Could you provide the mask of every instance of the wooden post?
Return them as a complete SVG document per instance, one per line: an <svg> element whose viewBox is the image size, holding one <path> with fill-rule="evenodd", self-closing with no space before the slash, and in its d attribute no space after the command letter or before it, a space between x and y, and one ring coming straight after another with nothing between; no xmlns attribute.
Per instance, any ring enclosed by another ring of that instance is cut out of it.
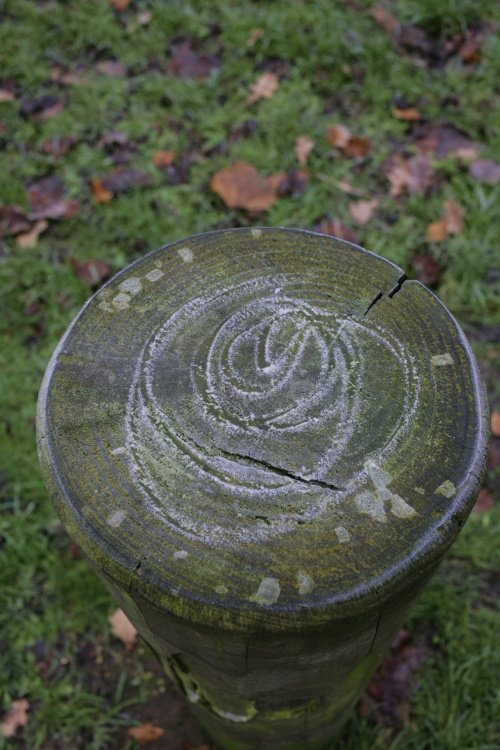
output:
<svg viewBox="0 0 500 750"><path fill-rule="evenodd" d="M439 300L419 282L408 281L396 265L345 242L305 231L255 228L206 233L168 245L126 268L96 294L72 324L50 361L39 399L38 436L41 464L50 494L64 524L220 746L229 750L281 749L320 750L332 739L358 698L413 603L465 521L476 497L486 454L486 405L477 367L461 329Z"/></svg>

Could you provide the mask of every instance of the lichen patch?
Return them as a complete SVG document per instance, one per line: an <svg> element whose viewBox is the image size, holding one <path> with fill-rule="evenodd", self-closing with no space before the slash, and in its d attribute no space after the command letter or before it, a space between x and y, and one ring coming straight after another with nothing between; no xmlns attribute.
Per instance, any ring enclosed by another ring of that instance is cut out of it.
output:
<svg viewBox="0 0 500 750"><path fill-rule="evenodd" d="M251 228L250 233L251 231L251 234L254 239L258 239L260 238L262 234L262 230L258 228Z"/></svg>
<svg viewBox="0 0 500 750"><path fill-rule="evenodd" d="M193 260L193 251L188 247L182 247L177 250L177 253L182 260L187 263L191 263Z"/></svg>
<svg viewBox="0 0 500 750"><path fill-rule="evenodd" d="M188 551L184 550L179 550L173 553L173 559L178 560L182 560L186 559L189 555Z"/></svg>
<svg viewBox="0 0 500 750"><path fill-rule="evenodd" d="M453 365L454 361L451 355L447 351L446 353L435 355L431 357L431 364L435 366L442 366Z"/></svg>
<svg viewBox="0 0 500 750"><path fill-rule="evenodd" d="M112 299L112 303L114 307L120 310L128 309L131 298L129 294L124 292L120 292Z"/></svg>
<svg viewBox="0 0 500 750"><path fill-rule="evenodd" d="M350 540L350 535L348 531L345 527L341 526L339 526L335 528L335 532L340 543L348 543Z"/></svg>
<svg viewBox="0 0 500 750"><path fill-rule="evenodd" d="M159 269L153 269L153 270L147 273L145 277L149 282L155 282L161 278L164 274L164 272Z"/></svg>
<svg viewBox="0 0 500 750"><path fill-rule="evenodd" d="M385 522L388 520L385 512L384 503L377 495L370 491L366 491L359 494L355 497L355 503L360 512L367 514L379 522Z"/></svg>
<svg viewBox="0 0 500 750"><path fill-rule="evenodd" d="M310 593L315 587L315 583L313 578L303 570L299 570L296 577L298 593L304 595Z"/></svg>
<svg viewBox="0 0 500 750"><path fill-rule="evenodd" d="M450 499L456 492L456 488L454 484L450 480L446 480L435 490L435 494L439 494L444 496Z"/></svg>
<svg viewBox="0 0 500 750"><path fill-rule="evenodd" d="M215 592L220 595L225 595L228 593L228 589L225 585L221 584L215 587Z"/></svg>
<svg viewBox="0 0 500 750"><path fill-rule="evenodd" d="M119 527L126 517L126 515L122 510L117 510L110 514L107 520L107 524L112 527L115 528Z"/></svg>
<svg viewBox="0 0 500 750"><path fill-rule="evenodd" d="M262 579L257 590L250 598L250 600L264 606L272 605L278 601L281 591L279 580L272 577L267 577Z"/></svg>
<svg viewBox="0 0 500 750"><path fill-rule="evenodd" d="M133 296L141 292L142 288L142 283L140 278L136 277L129 277L119 284L119 288L124 292L129 294Z"/></svg>
<svg viewBox="0 0 500 750"><path fill-rule="evenodd" d="M400 518L408 518L416 515L416 512L412 506L411 506L397 494L391 494L390 500L391 506L391 510L394 515Z"/></svg>

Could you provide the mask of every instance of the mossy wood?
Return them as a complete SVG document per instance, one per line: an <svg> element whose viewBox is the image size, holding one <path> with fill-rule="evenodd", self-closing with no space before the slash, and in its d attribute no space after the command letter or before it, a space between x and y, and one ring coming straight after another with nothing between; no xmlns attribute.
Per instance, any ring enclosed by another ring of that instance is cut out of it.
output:
<svg viewBox="0 0 500 750"><path fill-rule="evenodd" d="M95 295L67 331L48 368L39 401L38 438L42 467L53 501L67 528L220 745L229 749L323 748L344 721L408 611L468 515L476 495L485 458L486 406L475 362L458 324L435 296L418 282L407 281L397 266L346 242L299 230L245 229L207 233L168 245L126 268Z"/></svg>

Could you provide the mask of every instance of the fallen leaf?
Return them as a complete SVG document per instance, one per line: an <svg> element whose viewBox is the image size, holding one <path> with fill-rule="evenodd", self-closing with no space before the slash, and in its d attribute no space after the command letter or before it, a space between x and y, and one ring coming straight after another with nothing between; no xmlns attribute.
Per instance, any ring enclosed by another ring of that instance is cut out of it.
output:
<svg viewBox="0 0 500 750"><path fill-rule="evenodd" d="M91 189L94 201L94 202L99 203L105 204L110 202L114 195L112 191L105 188L102 184L102 180L98 178L91 180Z"/></svg>
<svg viewBox="0 0 500 750"><path fill-rule="evenodd" d="M219 196L228 207L235 208L241 208L255 212L269 209L277 201L279 183L283 180L283 175L264 177L249 163L239 161L215 173L212 178L210 184L211 189Z"/></svg>
<svg viewBox="0 0 500 750"><path fill-rule="evenodd" d="M492 411L491 416L491 431L494 436L500 437L500 411Z"/></svg>
<svg viewBox="0 0 500 750"><path fill-rule="evenodd" d="M76 142L76 137L69 135L64 136L56 136L50 137L43 141L41 148L43 152L58 158L67 154L71 148Z"/></svg>
<svg viewBox="0 0 500 750"><path fill-rule="evenodd" d="M397 154L391 161L387 176L391 185L390 194L394 197L400 197L406 192L424 195L432 183L432 179L434 174L430 161L424 156L416 156L408 159L404 159Z"/></svg>
<svg viewBox="0 0 500 750"><path fill-rule="evenodd" d="M141 11L137 13L136 19L139 26L144 26L150 23L151 19L152 21L153 14L151 11L145 10L146 11Z"/></svg>
<svg viewBox="0 0 500 750"><path fill-rule="evenodd" d="M110 60L105 60L97 63L96 68L97 72L110 77L116 77L118 78L126 76L127 71L125 67L119 60Z"/></svg>
<svg viewBox="0 0 500 750"><path fill-rule="evenodd" d="M65 86L80 85L85 84L87 79L87 72L82 66L71 71L65 70L58 66L53 66L50 75L52 81Z"/></svg>
<svg viewBox="0 0 500 750"><path fill-rule="evenodd" d="M428 254L416 254L411 258L410 263L415 272L415 278L419 281L428 286L434 286L440 281L440 269L438 264L432 256Z"/></svg>
<svg viewBox="0 0 500 750"><path fill-rule="evenodd" d="M64 196L65 191L63 182L58 176L49 176L35 182L28 187L27 196L31 209L29 218L33 220L45 218L52 219L68 218L76 215L79 211L79 203L75 200L67 200Z"/></svg>
<svg viewBox="0 0 500 750"><path fill-rule="evenodd" d="M418 121L421 117L420 112L416 108L412 107L406 108L401 108L395 107L392 111L393 116L398 119L406 121Z"/></svg>
<svg viewBox="0 0 500 750"><path fill-rule="evenodd" d="M476 160L471 163L470 168L470 172L473 177L479 181L491 184L497 184L500 180L500 163L490 160Z"/></svg>
<svg viewBox="0 0 500 750"><path fill-rule="evenodd" d="M295 168L291 168L286 172L275 175L270 178L271 184L276 186L278 196L297 196L304 190L309 178L309 173L305 170L296 170Z"/></svg>
<svg viewBox="0 0 500 750"><path fill-rule="evenodd" d="M261 74L251 88L251 92L246 101L251 104L262 98L271 98L271 97L279 86L279 79L275 73L267 71Z"/></svg>
<svg viewBox="0 0 500 750"><path fill-rule="evenodd" d="M72 257L70 261L73 270L76 276L86 284L90 288L96 287L99 284L110 275L111 271L109 267L104 261L91 259L93 260L80 261L76 258Z"/></svg>
<svg viewBox="0 0 500 750"><path fill-rule="evenodd" d="M114 193L122 192L135 187L144 187L150 185L152 179L148 174L138 170L128 169L117 169L101 177L101 186Z"/></svg>
<svg viewBox="0 0 500 750"><path fill-rule="evenodd" d="M22 100L20 112L22 116L30 119L35 122L41 122L54 117L64 108L64 101L52 95L44 95L44 96L33 98L29 97Z"/></svg>
<svg viewBox="0 0 500 750"><path fill-rule="evenodd" d="M443 217L446 224L446 230L449 235L457 235L461 233L463 226L463 210L457 203L452 200L448 200L444 202L444 212Z"/></svg>
<svg viewBox="0 0 500 750"><path fill-rule="evenodd" d="M21 207L14 204L6 204L0 208L0 238L7 236L18 234L22 232L26 232L31 228L31 223Z"/></svg>
<svg viewBox="0 0 500 750"><path fill-rule="evenodd" d="M165 732L162 728L156 726L149 722L127 729L127 735L132 738L142 746L160 738Z"/></svg>
<svg viewBox="0 0 500 750"><path fill-rule="evenodd" d="M341 151L347 156L354 158L358 158L366 156L369 152L371 147L368 139L362 138L357 136L353 136L349 129L342 125L334 125L329 128L327 134L327 139L330 144Z"/></svg>
<svg viewBox="0 0 500 750"><path fill-rule="evenodd" d="M492 493L486 488L482 488L479 493L475 504L472 510L473 513L480 513L492 510L494 506L494 502Z"/></svg>
<svg viewBox="0 0 500 750"><path fill-rule="evenodd" d="M434 47L430 39L424 30L417 26L409 24L403 24L398 28L397 41L399 46L411 52L423 54L425 56L430 55L434 52Z"/></svg>
<svg viewBox="0 0 500 750"><path fill-rule="evenodd" d="M353 220L358 224L364 226L372 217L375 210L379 205L379 201L376 199L371 199L369 200L362 200L350 204L348 208L350 214Z"/></svg>
<svg viewBox="0 0 500 750"><path fill-rule="evenodd" d="M41 219L36 222L28 232L19 234L16 238L16 242L19 247L27 249L36 247L40 235L48 228L49 224L45 219Z"/></svg>
<svg viewBox="0 0 500 750"><path fill-rule="evenodd" d="M197 78L205 76L218 67L219 63L218 59L211 55L197 51L193 47L191 42L187 41L171 45L171 56L168 69L171 74L179 76L183 78Z"/></svg>
<svg viewBox="0 0 500 750"><path fill-rule="evenodd" d="M426 232L426 237L428 241L433 242L440 242L444 240L447 235L447 231L446 222L444 219L438 220L440 221L430 223L427 227Z"/></svg>
<svg viewBox="0 0 500 750"><path fill-rule="evenodd" d="M111 4L120 12L121 12L125 11L128 7L130 3L130 0L111 0Z"/></svg>
<svg viewBox="0 0 500 750"><path fill-rule="evenodd" d="M460 47L458 53L463 62L468 63L479 62L481 59L482 46L486 38L485 30L481 29L476 32L469 33Z"/></svg>
<svg viewBox="0 0 500 750"><path fill-rule="evenodd" d="M13 92L9 90L5 89L0 89L0 103L4 103L9 102L15 100L15 96Z"/></svg>
<svg viewBox="0 0 500 750"><path fill-rule="evenodd" d="M399 30L400 26L400 22L385 8L380 4L376 4L370 8L369 13L379 26L385 30L388 34L393 34Z"/></svg>
<svg viewBox="0 0 500 750"><path fill-rule="evenodd" d="M353 186L348 182L344 180L340 180L335 183L338 188L344 192L351 195L358 196L363 196L367 194L362 190Z"/></svg>
<svg viewBox="0 0 500 750"><path fill-rule="evenodd" d="M303 135L298 137L295 144L295 154L297 159L299 163L302 167L306 167L307 162L309 155L313 149L315 144L313 140L307 136Z"/></svg>
<svg viewBox="0 0 500 750"><path fill-rule="evenodd" d="M18 729L26 725L28 721L27 713L30 707L29 702L25 699L19 699L13 701L3 721L0 726L0 734L6 738L14 737Z"/></svg>
<svg viewBox="0 0 500 750"><path fill-rule="evenodd" d="M118 609L108 618L111 626L111 633L120 640L127 651L132 650L136 643L138 632L122 610Z"/></svg>
<svg viewBox="0 0 500 750"><path fill-rule="evenodd" d="M170 166L173 162L177 153L173 150L166 151L162 150L157 150L153 156L152 160L154 165L159 168L164 168Z"/></svg>
<svg viewBox="0 0 500 750"><path fill-rule="evenodd" d="M481 145L472 141L467 134L448 124L418 124L414 133L416 147L422 154L433 153L437 159L442 159L450 155L467 160L473 159L477 158L481 149Z"/></svg>
<svg viewBox="0 0 500 750"><path fill-rule="evenodd" d="M315 226L314 231L341 239L358 245L358 238L352 229L342 222L336 219L326 218L317 225Z"/></svg>
<svg viewBox="0 0 500 750"><path fill-rule="evenodd" d="M263 36L264 32L263 28L255 28L250 31L246 44L249 48L253 47L258 40Z"/></svg>

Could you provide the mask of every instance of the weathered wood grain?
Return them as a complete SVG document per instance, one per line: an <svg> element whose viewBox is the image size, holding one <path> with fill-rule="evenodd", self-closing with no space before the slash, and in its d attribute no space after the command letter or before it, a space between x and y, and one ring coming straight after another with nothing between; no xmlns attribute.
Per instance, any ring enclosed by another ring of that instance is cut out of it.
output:
<svg viewBox="0 0 500 750"><path fill-rule="evenodd" d="M323 748L352 706L408 610L467 517L475 498L485 458L486 404L476 365L461 329L437 298L418 282L406 281L400 268L349 243L300 230L244 229L209 233L168 245L128 267L95 295L69 329L50 362L39 399L38 434L41 463L53 501L67 528L224 748Z"/></svg>

